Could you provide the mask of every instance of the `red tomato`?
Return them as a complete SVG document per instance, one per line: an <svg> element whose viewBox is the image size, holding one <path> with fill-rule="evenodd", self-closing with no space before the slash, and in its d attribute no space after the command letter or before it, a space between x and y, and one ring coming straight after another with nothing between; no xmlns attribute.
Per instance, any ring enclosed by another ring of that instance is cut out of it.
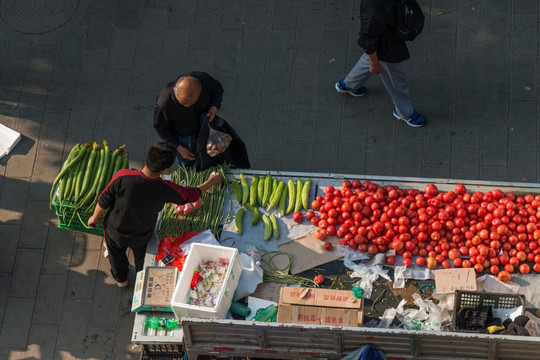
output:
<svg viewBox="0 0 540 360"><path fill-rule="evenodd" d="M433 196L437 195L438 191L438 189L436 185L432 184L427 184L424 189L425 194L429 196Z"/></svg>
<svg viewBox="0 0 540 360"><path fill-rule="evenodd" d="M376 255L379 251L379 249L377 245L371 244L373 245L369 245L367 251L372 255Z"/></svg>
<svg viewBox="0 0 540 360"><path fill-rule="evenodd" d="M333 246L334 245L330 242L325 242L324 245L325 250L329 251L332 250Z"/></svg>
<svg viewBox="0 0 540 360"><path fill-rule="evenodd" d="M521 264L519 268L519 269L522 274L526 274L530 273L530 269L531 270L529 265L527 264Z"/></svg>
<svg viewBox="0 0 540 360"><path fill-rule="evenodd" d="M314 217L310 219L311 224L315 226L318 226L319 222L321 219L319 217L315 216Z"/></svg>
<svg viewBox="0 0 540 360"><path fill-rule="evenodd" d="M318 211L320 208L322 204L321 201L320 201L316 199L317 200L313 200L311 204L312 209L315 209L313 210Z"/></svg>
<svg viewBox="0 0 540 360"><path fill-rule="evenodd" d="M317 229L315 232L315 238L322 241L323 240L327 237L328 234L326 230L322 229Z"/></svg>
<svg viewBox="0 0 540 360"><path fill-rule="evenodd" d="M348 180L344 180L342 183L342 187L345 188L351 188L352 185L350 181Z"/></svg>
<svg viewBox="0 0 540 360"><path fill-rule="evenodd" d="M350 213L353 209L353 206L347 201L346 201L342 203L341 208L342 212Z"/></svg>
<svg viewBox="0 0 540 360"><path fill-rule="evenodd" d="M426 264L426 259L424 257L420 256L416 258L416 264L419 266L425 266Z"/></svg>
<svg viewBox="0 0 540 360"><path fill-rule="evenodd" d="M324 284L323 283L325 279L323 275L319 274L314 277L314 282L318 285Z"/></svg>
<svg viewBox="0 0 540 360"><path fill-rule="evenodd" d="M351 184L353 189L358 189L362 187L362 183L357 179L354 179Z"/></svg>
<svg viewBox="0 0 540 360"><path fill-rule="evenodd" d="M511 278L511 274L506 271L501 271L498 273L498 277L499 281L500 281L504 283L509 282Z"/></svg>
<svg viewBox="0 0 540 360"><path fill-rule="evenodd" d="M305 215L306 219L310 220L315 217L315 215L314 211L310 210L308 210Z"/></svg>
<svg viewBox="0 0 540 360"><path fill-rule="evenodd" d="M293 213L293 221L297 223L301 223L303 220L303 216L302 212L298 211Z"/></svg>
<svg viewBox="0 0 540 360"><path fill-rule="evenodd" d="M337 231L336 230L336 229L334 225L329 225L328 227L327 225L326 231L327 231L329 235L335 235Z"/></svg>
<svg viewBox="0 0 540 360"><path fill-rule="evenodd" d="M395 263L395 256L387 256L386 259L386 263L389 265L394 265Z"/></svg>
<svg viewBox="0 0 540 360"><path fill-rule="evenodd" d="M175 208L175 213L178 214L184 214L184 205L176 205Z"/></svg>
<svg viewBox="0 0 540 360"><path fill-rule="evenodd" d="M497 275L498 274L500 270L498 266L494 265L493 264L490 268L491 273L495 275Z"/></svg>
<svg viewBox="0 0 540 360"><path fill-rule="evenodd" d="M482 272L484 270L484 266L482 264L476 263L474 266L474 270L478 273Z"/></svg>
<svg viewBox="0 0 540 360"><path fill-rule="evenodd" d="M533 270L536 272L540 273L540 263L535 263L533 267Z"/></svg>
<svg viewBox="0 0 540 360"><path fill-rule="evenodd" d="M426 259L426 264L427 268L431 269L435 269L437 265L437 261L433 256L432 258L431 256Z"/></svg>
<svg viewBox="0 0 540 360"><path fill-rule="evenodd" d="M505 271L509 273L513 273L515 269L515 267L511 264L509 263L504 266Z"/></svg>
<svg viewBox="0 0 540 360"><path fill-rule="evenodd" d="M201 199L200 199L196 200L196 201L192 203L194 208L196 209L200 209L203 205L203 203Z"/></svg>
<svg viewBox="0 0 540 360"><path fill-rule="evenodd" d="M462 184L457 184L455 187L455 193L459 195L462 195L466 193L466 187Z"/></svg>
<svg viewBox="0 0 540 360"><path fill-rule="evenodd" d="M412 260L409 258L404 258L403 261L403 266L408 267L412 266Z"/></svg>
<svg viewBox="0 0 540 360"><path fill-rule="evenodd" d="M448 253L448 257L450 260L454 260L460 257L461 255L460 251L456 248L452 248L454 249L450 249Z"/></svg>
<svg viewBox="0 0 540 360"><path fill-rule="evenodd" d="M195 209L191 203L189 203L184 205L184 214L191 214Z"/></svg>

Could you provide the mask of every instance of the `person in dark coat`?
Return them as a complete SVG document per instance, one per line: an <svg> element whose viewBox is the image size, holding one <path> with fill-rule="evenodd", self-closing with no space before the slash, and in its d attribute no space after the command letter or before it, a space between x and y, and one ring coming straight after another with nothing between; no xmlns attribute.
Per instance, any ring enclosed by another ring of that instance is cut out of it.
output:
<svg viewBox="0 0 540 360"><path fill-rule="evenodd" d="M120 288L128 285L128 268L129 262L126 254L127 248L132 249L135 260L135 267L137 272L143 269L147 245L153 234L158 215L166 203L184 204L196 201L211 187L219 184L222 179L221 174L213 174L203 183L194 188L181 186L168 180L164 180L160 177L171 167L175 160L176 150L172 145L166 142L157 142L150 147L147 152L145 165L142 170L123 169L117 172L100 195L94 211L88 222L88 226L94 228L99 224L101 216L107 211L104 222L104 233L112 275Z"/></svg>
<svg viewBox="0 0 540 360"><path fill-rule="evenodd" d="M362 0L360 8L361 28L358 44L364 49L364 53L350 72L345 78L340 80L333 86L338 93L347 93L357 97L365 95L367 91L365 84L370 78L372 74L380 74L382 81L391 97L394 104L393 114L396 119L405 121L409 126L420 127L425 125L426 119L415 110L411 103L409 92L409 88L404 61L410 58L406 43L395 36L395 0Z"/></svg>
<svg viewBox="0 0 540 360"><path fill-rule="evenodd" d="M200 122L201 115L206 115L212 122L220 108L224 91L221 83L205 72L191 71L181 75L175 80L166 85L158 94L154 108L154 127L160 138L170 143L177 149L178 165L194 166L196 145L201 123Z"/></svg>

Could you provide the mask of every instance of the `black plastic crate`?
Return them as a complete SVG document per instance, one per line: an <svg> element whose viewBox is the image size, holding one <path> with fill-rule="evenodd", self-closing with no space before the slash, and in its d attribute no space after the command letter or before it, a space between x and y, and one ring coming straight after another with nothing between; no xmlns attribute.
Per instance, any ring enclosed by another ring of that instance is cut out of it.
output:
<svg viewBox="0 0 540 360"><path fill-rule="evenodd" d="M524 314L525 308L525 296L521 294L509 294L497 293L479 292L456 290L455 293L455 298L453 316L453 322L452 327L453 331L464 332L477 332L473 330L460 329L456 323L457 316L462 309L469 308L476 308L480 306L490 306L494 309L510 309L522 306L522 314Z"/></svg>
<svg viewBox="0 0 540 360"><path fill-rule="evenodd" d="M184 350L183 345L179 344L144 344L141 354L140 360L184 360Z"/></svg>

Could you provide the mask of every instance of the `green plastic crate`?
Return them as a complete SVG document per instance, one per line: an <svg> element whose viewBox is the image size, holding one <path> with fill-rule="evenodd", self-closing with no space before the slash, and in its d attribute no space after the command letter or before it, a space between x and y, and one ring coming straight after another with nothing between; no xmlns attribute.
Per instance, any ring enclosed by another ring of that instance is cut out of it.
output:
<svg viewBox="0 0 540 360"><path fill-rule="evenodd" d="M103 221L104 217L102 217L99 225L95 228L88 228L86 224L94 209L82 208L75 213L76 206L73 202L65 201L61 206L55 195L52 203L55 208L55 211L58 218L58 228L67 229L85 232L94 234L103 235Z"/></svg>

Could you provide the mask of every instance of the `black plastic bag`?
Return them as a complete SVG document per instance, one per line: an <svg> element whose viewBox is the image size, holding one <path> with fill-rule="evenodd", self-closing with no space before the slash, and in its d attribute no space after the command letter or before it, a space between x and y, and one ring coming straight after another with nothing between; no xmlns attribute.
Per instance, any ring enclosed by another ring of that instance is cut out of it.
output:
<svg viewBox="0 0 540 360"><path fill-rule="evenodd" d="M209 155L206 148L210 132L209 119L204 113L201 117L201 122L200 131L198 136L195 154L195 168L200 171L219 164L226 162L230 163L233 168L250 169L250 163L246 147L243 141L229 123L220 117L215 117L214 121L211 124L213 129L230 135L232 139L227 149L222 153L214 157Z"/></svg>

